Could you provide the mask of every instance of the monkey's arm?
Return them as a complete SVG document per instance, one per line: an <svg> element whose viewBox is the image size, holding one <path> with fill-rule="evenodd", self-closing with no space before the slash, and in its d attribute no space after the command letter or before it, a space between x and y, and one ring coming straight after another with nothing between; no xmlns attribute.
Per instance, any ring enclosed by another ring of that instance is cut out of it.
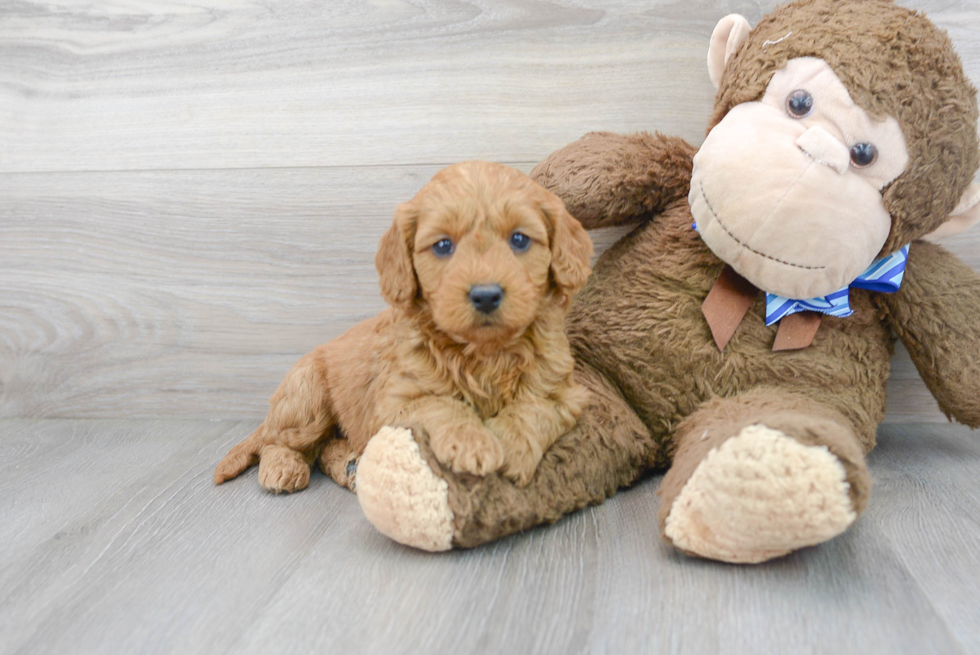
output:
<svg viewBox="0 0 980 655"><path fill-rule="evenodd" d="M562 199L570 213L588 229L611 226L644 219L662 211L672 202L687 197L690 185L693 157L698 150L680 138L642 132L629 135L621 135L605 132L593 132L555 152L535 167L530 176Z"/></svg>
<svg viewBox="0 0 980 655"><path fill-rule="evenodd" d="M891 325L907 349L921 376L946 415L973 428L980 426L980 275L940 246L918 240L912 245L901 289L893 294L882 294L878 297Z"/></svg>

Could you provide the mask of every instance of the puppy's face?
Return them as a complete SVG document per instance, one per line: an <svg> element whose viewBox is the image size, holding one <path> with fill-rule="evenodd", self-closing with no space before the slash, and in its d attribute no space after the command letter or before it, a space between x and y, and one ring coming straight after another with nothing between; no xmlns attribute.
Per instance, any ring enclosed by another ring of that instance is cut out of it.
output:
<svg viewBox="0 0 980 655"><path fill-rule="evenodd" d="M377 262L385 298L393 304L419 301L430 312L437 327L458 341L474 343L505 341L519 335L532 323L545 299L561 300L575 293L586 281L592 245L585 231L567 212L559 199L518 171L502 165L468 161L442 170L409 202L398 207L395 223L383 239Z"/></svg>

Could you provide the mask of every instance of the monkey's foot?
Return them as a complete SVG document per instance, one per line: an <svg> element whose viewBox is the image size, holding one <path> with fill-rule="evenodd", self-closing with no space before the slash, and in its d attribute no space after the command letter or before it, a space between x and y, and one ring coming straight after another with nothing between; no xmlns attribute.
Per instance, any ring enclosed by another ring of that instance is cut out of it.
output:
<svg viewBox="0 0 980 655"><path fill-rule="evenodd" d="M844 466L826 446L807 446L780 431L761 425L750 425L709 452L697 467L674 500L664 527L664 534L679 549L702 557L736 563L756 563L784 555L800 548L821 543L842 533L855 521L857 514L851 504Z"/></svg>
<svg viewBox="0 0 980 655"><path fill-rule="evenodd" d="M427 551L445 551L452 549L454 516L449 504L449 484L434 473L424 459L411 431L405 428L383 427L369 442L357 466L357 496L365 516L381 532L397 542Z"/></svg>

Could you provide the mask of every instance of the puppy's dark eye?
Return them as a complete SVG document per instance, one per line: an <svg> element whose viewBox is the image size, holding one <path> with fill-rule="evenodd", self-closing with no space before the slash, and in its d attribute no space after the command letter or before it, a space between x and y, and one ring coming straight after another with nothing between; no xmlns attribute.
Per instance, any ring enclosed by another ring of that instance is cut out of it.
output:
<svg viewBox="0 0 980 655"><path fill-rule="evenodd" d="M514 232L510 238L510 245L515 252L524 252L528 250L531 244L531 239L526 235L520 232Z"/></svg>
<svg viewBox="0 0 980 655"><path fill-rule="evenodd" d="M808 116L812 113L814 101L812 96L808 91L801 89L792 92L787 99L787 112L794 118L800 119Z"/></svg>
<svg viewBox="0 0 980 655"><path fill-rule="evenodd" d="M873 144L867 143L861 143L852 147L850 151L850 156L852 164L857 168L863 168L869 166L875 162L877 158L877 149Z"/></svg>
<svg viewBox="0 0 980 655"><path fill-rule="evenodd" d="M452 241L446 237L437 242L432 246L432 250L435 255L439 257L448 257L454 252L454 245Z"/></svg>

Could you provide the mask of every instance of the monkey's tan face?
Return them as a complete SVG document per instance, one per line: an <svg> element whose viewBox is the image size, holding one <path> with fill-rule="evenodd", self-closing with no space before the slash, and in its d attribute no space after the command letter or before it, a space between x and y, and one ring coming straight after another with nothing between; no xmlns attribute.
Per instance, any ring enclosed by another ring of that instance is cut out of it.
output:
<svg viewBox="0 0 980 655"><path fill-rule="evenodd" d="M795 58L773 76L761 101L737 105L709 134L696 157L689 200L699 233L712 251L754 285L766 291L791 298L810 298L829 294L852 282L878 255L889 234L891 219L882 200L881 189L904 172L910 158L900 126L892 117L877 121L856 105L830 66L818 58Z"/></svg>

